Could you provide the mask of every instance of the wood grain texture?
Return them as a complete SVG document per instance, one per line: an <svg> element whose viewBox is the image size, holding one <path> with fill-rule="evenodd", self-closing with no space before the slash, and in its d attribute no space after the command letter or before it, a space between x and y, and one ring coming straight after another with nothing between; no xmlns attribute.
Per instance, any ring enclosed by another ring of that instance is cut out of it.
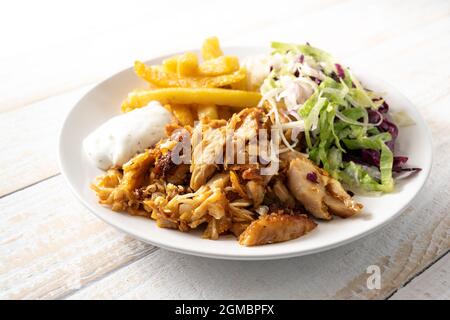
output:
<svg viewBox="0 0 450 320"><path fill-rule="evenodd" d="M429 299L450 300L450 254L448 253L423 273L414 279L406 286L398 290L390 299L395 300L418 300Z"/></svg>
<svg viewBox="0 0 450 320"><path fill-rule="evenodd" d="M15 37L0 27L0 35L11 50L0 52L0 80L4 84L0 89L0 168L0 298L186 298L293 298L383 299L395 293L391 298L448 298L448 254L430 267L442 255L449 250L450 204L450 140L447 131L450 126L450 84L450 5L448 1L316 1L280 3L277 7L261 4L255 16L253 3L238 1L224 7L219 0L190 6L179 2L159 2L150 6L136 0L125 7L111 6L110 13L97 22L100 5L91 3L88 11L80 4L73 8L54 4L61 15L52 17L47 24L39 24L25 43L17 35L29 32L29 28L21 27ZM85 210L69 192L58 172L56 161L57 133L66 112L88 90L89 86L28 105L34 101L100 80L129 65L136 58L144 59L179 49L198 47L202 37L217 34L225 44L267 45L270 40L301 42L306 40L333 53L352 65L361 65L394 85L414 102L431 127L434 140L435 159L431 178L417 200L403 215L388 226L370 236L334 250L310 256L278 261L254 262L224 261L193 257L160 250L133 239L104 224ZM368 265L378 265L382 272L382 289L370 290L366 287ZM176 26L165 24L161 17L152 15L156 7L169 13L178 21ZM12 12L0 9L0 25L11 23ZM221 16L211 14L216 7L221 7ZM80 15L86 15L84 25L78 23ZM49 27L61 23L60 31ZM154 26L164 25L164 32ZM182 36L177 26L183 25Z"/></svg>
<svg viewBox="0 0 450 320"><path fill-rule="evenodd" d="M64 183L62 177L58 176L4 198L0 200L0 298L15 299L43 299L58 298L68 294L118 268L139 259L156 248L131 238L107 225L89 213L77 202Z"/></svg>
<svg viewBox="0 0 450 320"><path fill-rule="evenodd" d="M59 173L57 162L57 144L59 131L65 116L77 101L91 88L85 87L63 95L53 97L20 109L5 113L0 113L0 145L2 150L0 160L0 181L0 197Z"/></svg>

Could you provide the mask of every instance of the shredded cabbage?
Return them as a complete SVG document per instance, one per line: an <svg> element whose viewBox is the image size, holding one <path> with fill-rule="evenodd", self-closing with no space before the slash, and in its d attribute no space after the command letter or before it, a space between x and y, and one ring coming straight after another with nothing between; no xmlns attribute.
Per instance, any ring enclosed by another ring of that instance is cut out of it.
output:
<svg viewBox="0 0 450 320"><path fill-rule="evenodd" d="M350 188L367 192L390 192L394 189L393 168L394 157L392 149L395 140L382 124L388 123L386 116L387 106L379 93L367 90L349 70L340 64L329 54L308 44L302 45L273 42L272 47L270 71L260 88L262 96L260 107L267 102L274 119L273 127L279 129L279 138L287 146L279 152L293 150L298 140L290 139L295 142L290 144L283 132L289 129L296 133L304 131L306 143L306 151L310 158ZM362 162L359 152L369 153L368 150L379 155L376 165ZM412 123L406 114L398 114L393 118L399 125ZM280 114L290 120L281 122Z"/></svg>
<svg viewBox="0 0 450 320"><path fill-rule="evenodd" d="M399 111L399 112L392 113L392 118L396 124L400 127L405 127L410 126L415 124L415 122L407 113L403 111Z"/></svg>

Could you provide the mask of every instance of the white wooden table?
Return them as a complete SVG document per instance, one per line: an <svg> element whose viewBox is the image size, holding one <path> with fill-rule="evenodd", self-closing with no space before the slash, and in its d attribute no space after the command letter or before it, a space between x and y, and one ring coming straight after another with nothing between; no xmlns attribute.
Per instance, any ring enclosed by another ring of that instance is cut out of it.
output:
<svg viewBox="0 0 450 320"><path fill-rule="evenodd" d="M40 299L145 298L167 299L216 298L235 299L242 298L309 299L313 298L390 299L416 298L450 299L450 133L450 2L445 0L397 1L257 1L128 1L118 5L113 2L45 1L1 3L0 11L0 298ZM298 42L308 41L354 63L363 63L375 73L394 85L416 104L432 130L434 141L434 164L431 178L415 203L387 227L351 244L319 254L285 260L258 262L223 261L172 253L135 240L100 221L79 204L63 181L56 162L57 136L65 114L88 89L106 77L132 64L134 60L199 46L205 36L218 35L224 45L267 44L271 40ZM368 289L366 269L371 265L380 266L382 281L380 289Z"/></svg>

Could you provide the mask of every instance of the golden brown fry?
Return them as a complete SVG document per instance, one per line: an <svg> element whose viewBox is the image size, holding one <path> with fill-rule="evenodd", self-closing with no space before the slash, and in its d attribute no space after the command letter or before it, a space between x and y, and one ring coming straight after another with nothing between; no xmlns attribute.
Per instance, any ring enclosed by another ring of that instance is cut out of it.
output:
<svg viewBox="0 0 450 320"><path fill-rule="evenodd" d="M203 59L208 60L216 58L223 55L223 53L220 47L219 41L217 37L211 37L206 39L203 43L201 51Z"/></svg>
<svg viewBox="0 0 450 320"><path fill-rule="evenodd" d="M241 80L231 84L231 88L237 90L249 90L249 88L247 88L247 78L245 77ZM245 68L241 68L241 70L239 70L245 74L246 74L246 70Z"/></svg>
<svg viewBox="0 0 450 320"><path fill-rule="evenodd" d="M193 113L190 107L186 105L171 104L171 110L176 119L178 120L180 124L184 126L187 125L193 126L194 124L194 118Z"/></svg>
<svg viewBox="0 0 450 320"><path fill-rule="evenodd" d="M238 70L228 75L212 76L191 76L178 78L176 73L170 73L164 72L163 68L159 66L147 66L143 63L139 61L135 61L135 71L138 76L152 84L162 88L174 87L195 88L214 88L227 86L246 79L246 74L245 70Z"/></svg>
<svg viewBox="0 0 450 320"><path fill-rule="evenodd" d="M214 120L219 118L217 107L218 106L216 106L212 104L206 104L204 105L198 105L197 108L198 119L201 120L207 118L210 120Z"/></svg>
<svg viewBox="0 0 450 320"><path fill-rule="evenodd" d="M177 71L178 77L189 76L193 76L197 74L198 68L198 58L196 54L192 52L186 52L178 57L177 62Z"/></svg>
<svg viewBox="0 0 450 320"><path fill-rule="evenodd" d="M235 56L221 56L216 58L204 61L203 63L199 65L198 72L200 75L209 76L215 76L220 75L229 74L238 70L239 70L239 59Z"/></svg>
<svg viewBox="0 0 450 320"><path fill-rule="evenodd" d="M163 104L210 104L237 107L256 107L261 99L261 95L257 92L253 92L216 88L160 88L162 89L134 91L129 94L127 98L122 104L122 109L124 112L147 105L150 101L155 100Z"/></svg>
<svg viewBox="0 0 450 320"><path fill-rule="evenodd" d="M178 56L174 56L163 60L162 64L164 72L169 73L175 73L177 72L178 60Z"/></svg>

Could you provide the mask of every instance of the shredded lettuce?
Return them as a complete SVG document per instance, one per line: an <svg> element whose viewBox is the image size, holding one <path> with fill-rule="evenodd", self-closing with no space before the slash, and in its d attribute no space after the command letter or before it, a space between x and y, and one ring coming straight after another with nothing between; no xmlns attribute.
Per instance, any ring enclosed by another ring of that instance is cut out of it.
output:
<svg viewBox="0 0 450 320"><path fill-rule="evenodd" d="M369 123L368 109L378 109L384 102L379 94L365 89L349 70L341 65L329 54L308 44L302 45L272 42L273 55L303 55L320 67L325 75L315 91L301 106L298 110L298 114L304 121L305 138L308 152L311 159L322 166L334 177L340 180L351 188L359 188L365 191L374 192L389 192L393 190L394 182L392 177L393 153L385 143L392 140L390 133L381 131L376 127L378 124ZM375 150L380 153L380 160L379 167L370 167L351 161L345 161L343 156L348 152L352 152L366 149ZM270 87L277 87L269 81Z"/></svg>
<svg viewBox="0 0 450 320"><path fill-rule="evenodd" d="M394 131L385 129L387 121L385 117L388 107L379 93L368 90L363 86L349 69L343 66L332 56L326 52L307 44L301 45L277 42L272 42L272 67L269 75L265 80L261 88L263 99L269 100L272 106L283 99L288 112L296 112L295 117L286 127L293 128L297 122L304 131L307 151L311 159L320 165L334 177L344 183L350 189L372 192L391 192L394 187L393 170L394 156L392 151L396 136L390 136ZM362 158L368 154L377 154L376 161L364 162ZM394 119L409 124L408 117L401 115Z"/></svg>
<svg viewBox="0 0 450 320"><path fill-rule="evenodd" d="M348 149L353 150L364 149L381 150L381 145L385 145L383 143L391 140L391 136L388 132L384 132L377 135L368 137L369 136L364 136L360 135L353 139L344 138L342 140Z"/></svg>

